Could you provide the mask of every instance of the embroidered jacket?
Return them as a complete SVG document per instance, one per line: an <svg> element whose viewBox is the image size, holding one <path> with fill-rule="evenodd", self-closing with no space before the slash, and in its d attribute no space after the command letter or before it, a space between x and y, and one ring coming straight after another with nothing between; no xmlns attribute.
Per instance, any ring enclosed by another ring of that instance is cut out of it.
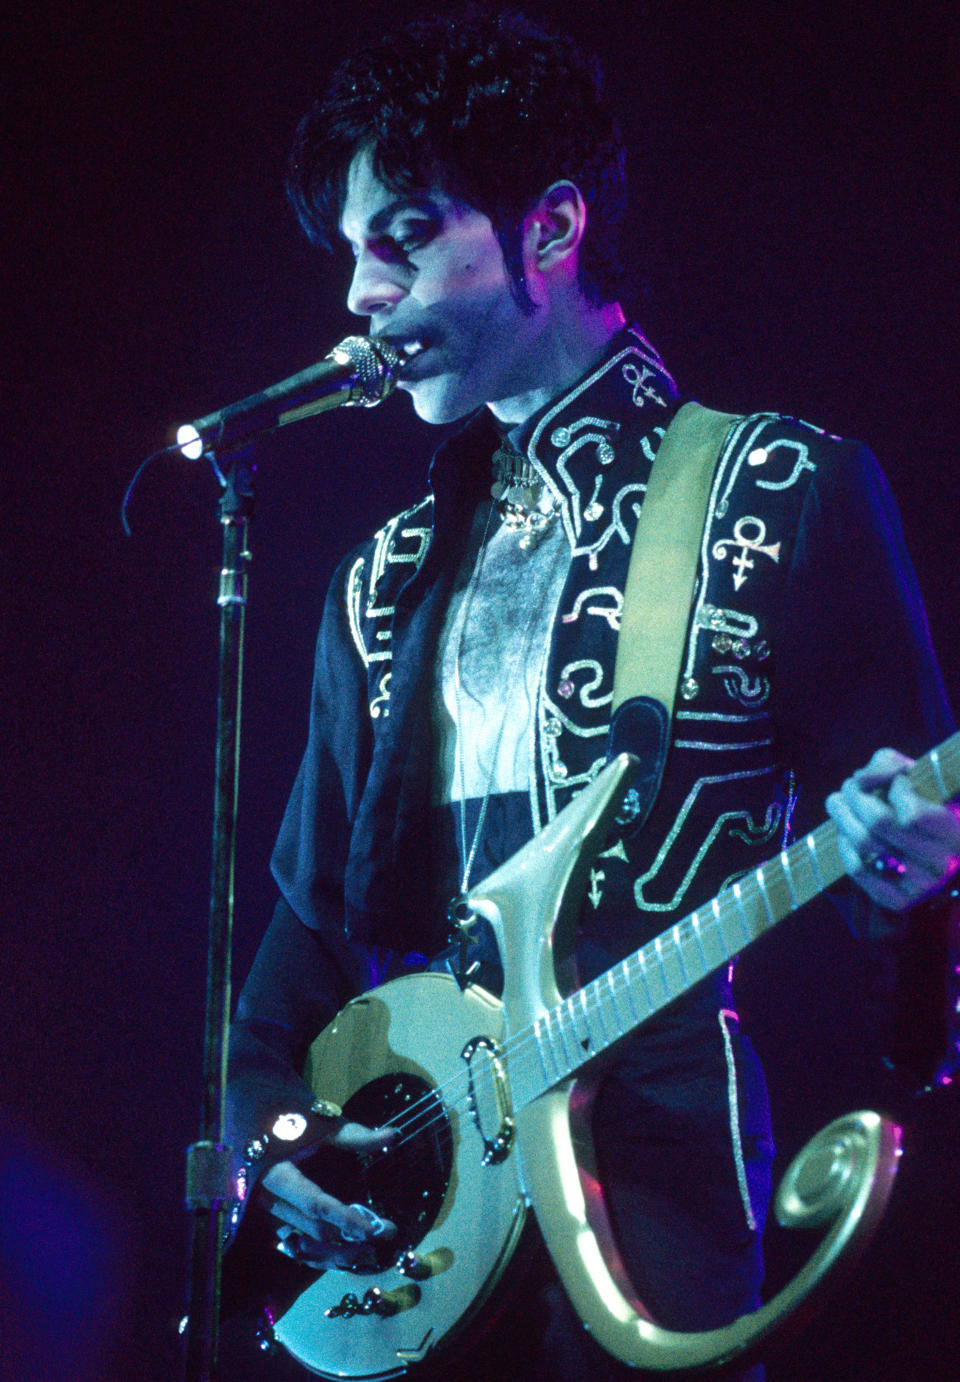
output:
<svg viewBox="0 0 960 1382"><path fill-rule="evenodd" d="M824 796L883 743L917 754L945 736L952 725L893 502L869 451L794 420L763 413L737 422L719 460L701 547L699 580L688 628L674 736L659 797L644 829L618 839L595 863L581 917L578 965L585 980L711 898L727 880L777 851L792 823L805 830L822 819ZM308 743L272 860L283 898L239 1001L231 1041L228 1140L241 1154L248 1185L276 1158L306 1155L322 1135L310 1122L312 1091L298 1074L307 1045L348 996L369 981L361 951L377 946L434 954L448 939L437 897L429 820L431 761L430 690L439 631L477 505L487 494L496 433L482 415L438 451L431 470L432 493L344 559L330 587L318 638ZM616 639L630 549L652 459L679 399L660 359L638 332L618 336L602 364L526 427L520 442L558 501L572 557L542 667L531 739L529 834L553 817L605 762ZM664 1162L657 1137L700 1149L716 1205L733 1223L761 1227L771 1151L760 1074L738 1095L735 1014L728 1010L725 974L705 981L626 1044L602 1088L594 1117L613 1163L642 1178ZM264 1133L292 1113L309 1129L295 1144ZM721 1196L716 1179L722 1166L730 1182Z"/></svg>
<svg viewBox="0 0 960 1382"><path fill-rule="evenodd" d="M783 846L797 799L809 825L821 818L823 796L883 743L919 753L944 734L949 721L895 507L867 449L774 413L740 418L728 436L717 466L700 553L700 574L687 634L674 737L661 792L645 829L616 842L593 867L584 914L582 972L588 975L661 931ZM355 939L428 952L444 942L431 884L427 831L430 761L429 678L446 601L476 503L486 492L496 434L480 416L434 457L431 496L393 520L343 563L333 583L318 641L310 740L273 858L282 894L307 925L341 932ZM542 665L531 743L530 834L541 828L600 770L606 758L615 649L630 549L653 457L679 399L660 358L637 331L618 336L603 363L525 428L521 444L556 499L573 558Z"/></svg>

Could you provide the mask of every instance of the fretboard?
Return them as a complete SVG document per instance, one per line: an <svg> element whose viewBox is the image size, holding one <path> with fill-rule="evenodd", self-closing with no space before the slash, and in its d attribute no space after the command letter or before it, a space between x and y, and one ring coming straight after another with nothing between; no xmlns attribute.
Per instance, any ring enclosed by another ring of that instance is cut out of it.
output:
<svg viewBox="0 0 960 1382"><path fill-rule="evenodd" d="M539 1090L524 1081L524 1094L534 1097L574 1072L723 965L797 909L837 882L844 873L834 823L830 820L721 892L713 901L690 914L535 1021L526 1033L517 1034L526 1052L532 1035L540 1066ZM959 732L915 763L908 776L920 796L941 803L960 793L960 736Z"/></svg>

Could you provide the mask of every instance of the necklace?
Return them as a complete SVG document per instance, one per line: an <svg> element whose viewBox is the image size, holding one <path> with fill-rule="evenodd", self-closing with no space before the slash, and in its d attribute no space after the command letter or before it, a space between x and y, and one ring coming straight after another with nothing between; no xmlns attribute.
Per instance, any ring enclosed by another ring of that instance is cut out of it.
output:
<svg viewBox="0 0 960 1382"><path fill-rule="evenodd" d="M494 476L491 492L499 514L506 526L519 534L519 545L524 551L534 549L557 518L558 510L554 497L546 487L540 474L525 456L505 441L494 454L492 460Z"/></svg>
<svg viewBox="0 0 960 1382"><path fill-rule="evenodd" d="M487 513L479 550L464 600L454 664L454 688L457 713L456 762L459 785L459 825L463 870L459 897L451 903L451 916L467 892L470 874L482 831L497 761L506 723L506 713L502 717L494 748L484 794L469 850L467 849L465 796L466 788L464 752L461 741L464 719L462 697L463 693L461 662L465 636L475 591L479 585L487 549L493 510L491 505Z"/></svg>
<svg viewBox="0 0 960 1382"><path fill-rule="evenodd" d="M494 505L488 507L480 543L458 616L449 635L454 645L452 676L456 731L452 769L457 783L459 837L461 865L461 896L467 892L486 818L508 726L515 711L514 699L525 682L525 670L534 632L543 615L543 601L538 597L541 590L550 588L553 577L534 576L530 602L503 650L504 655L494 676L497 685L492 688L487 674L477 690L464 680L464 662L475 603L484 581L493 539ZM468 791L465 738L469 734L474 745L486 740L487 761L472 768L469 794L480 799L477 821L468 840L466 805ZM499 708L499 724L489 737L474 727L471 736L471 721L466 712L466 698L479 704L478 697L482 697L487 708L482 712L492 720L491 707ZM540 561L548 560L552 572L558 559L567 559L567 547L563 544L553 558L546 551ZM500 582L500 566L489 580ZM522 569L513 562L516 572Z"/></svg>

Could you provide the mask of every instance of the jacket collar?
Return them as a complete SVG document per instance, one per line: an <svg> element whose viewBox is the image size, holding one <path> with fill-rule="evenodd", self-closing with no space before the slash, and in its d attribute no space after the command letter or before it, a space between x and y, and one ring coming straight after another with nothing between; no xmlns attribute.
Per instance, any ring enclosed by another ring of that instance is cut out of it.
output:
<svg viewBox="0 0 960 1382"><path fill-rule="evenodd" d="M579 509L582 495L594 488L596 471L612 468L626 446L633 455L639 435L665 429L679 401L678 388L658 353L637 326L627 326L612 339L601 360L557 398L509 434L510 443L527 455L565 510L575 494L574 508ZM431 467L431 485L439 501L446 487L472 493L475 499L484 496L490 479L486 463L502 439L491 414L485 407L471 417L463 428L437 448ZM464 462L472 473L468 479L463 473Z"/></svg>
<svg viewBox="0 0 960 1382"><path fill-rule="evenodd" d="M616 530L623 538L624 506L636 505L645 484L654 454L680 399L676 385L657 352L636 327L628 327L614 337L602 359L564 394L518 430L517 439L552 494L575 556L584 555L595 570L600 552Z"/></svg>
<svg viewBox="0 0 960 1382"><path fill-rule="evenodd" d="M669 417L679 396L677 387L658 353L636 326L627 326L612 339L601 360L564 393L521 426L510 437L518 449L525 451L531 461L547 473L555 472L559 457L578 445L577 440L587 429L604 431L615 450L615 437L626 427L635 427L638 422L646 430ZM600 447L597 459L603 464L611 464L606 448Z"/></svg>

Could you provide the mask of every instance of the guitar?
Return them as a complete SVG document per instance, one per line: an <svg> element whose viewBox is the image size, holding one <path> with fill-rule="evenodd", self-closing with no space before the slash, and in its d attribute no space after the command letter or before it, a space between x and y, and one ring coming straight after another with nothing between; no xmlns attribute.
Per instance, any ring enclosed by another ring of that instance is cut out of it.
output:
<svg viewBox="0 0 960 1382"><path fill-rule="evenodd" d="M770 1302L723 1328L690 1333L662 1329L636 1297L621 1267L593 1165L585 1066L843 875L835 826L828 821L581 989L564 997L558 988L557 961L567 953L592 861L608 837L636 762L621 754L546 829L467 896L471 913L488 919L496 935L506 978L502 1002L476 986L436 973L404 976L350 1001L312 1045L305 1074L317 1093L360 1122L400 1129L390 1150L366 1158L362 1193L327 1182L328 1190L365 1200L399 1227L368 1274L298 1269L296 1298L272 1325L273 1338L307 1369L325 1378L394 1378L451 1341L487 1300L508 1266L531 1206L566 1291L591 1334L616 1358L647 1370L703 1369L754 1351L787 1321L811 1311L838 1270L855 1260L883 1212L896 1172L901 1130L871 1110L850 1114L823 1129L794 1160L778 1190L774 1211L783 1226L829 1227L807 1264ZM960 732L914 764L909 776L919 794L942 803L960 791Z"/></svg>

